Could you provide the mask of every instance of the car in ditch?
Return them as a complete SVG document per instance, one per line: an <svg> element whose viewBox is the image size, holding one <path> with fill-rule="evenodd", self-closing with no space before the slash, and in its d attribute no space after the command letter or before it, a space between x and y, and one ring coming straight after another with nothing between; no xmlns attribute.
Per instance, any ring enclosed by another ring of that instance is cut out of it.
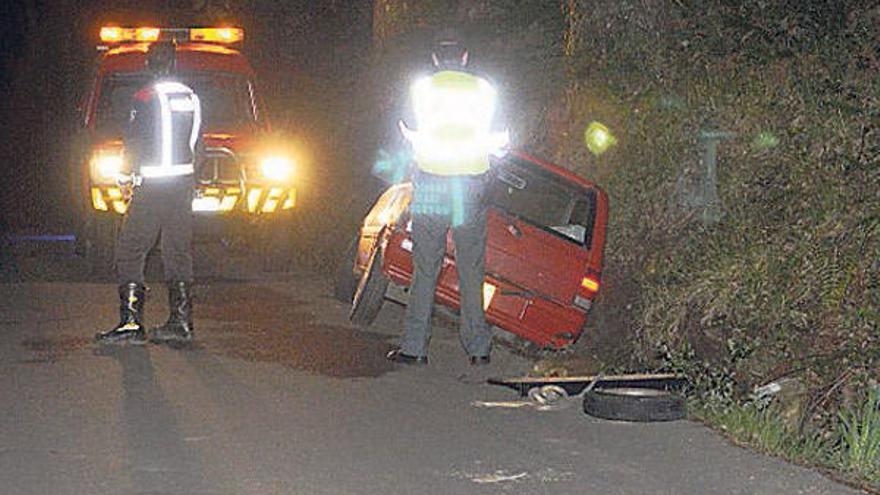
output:
<svg viewBox="0 0 880 495"><path fill-rule="evenodd" d="M128 192L117 183L117 177L127 170L122 135L130 113L132 95L151 80L145 69L146 52L152 42L172 41L176 51L176 76L195 91L201 100L204 153L197 161L192 209L196 217L196 235L214 234L248 240L252 250L268 263L282 264L289 251L283 243L296 202L295 171L298 150L292 149L273 134L256 82L254 70L240 48L245 35L241 28L170 28L105 26L101 28L95 72L81 107L81 116L70 175L71 195L78 222L78 247L90 260L94 268L104 272L112 266L115 239L128 205Z"/></svg>
<svg viewBox="0 0 880 495"><path fill-rule="evenodd" d="M514 151L501 158L492 157L492 176L486 197L489 204L487 223L486 272L483 294L487 323L543 348L562 349L574 344L582 334L591 308L601 285L608 203L607 195L599 186L563 168L520 151ZM373 322L385 302L389 300L405 303L413 272L411 226L408 210L413 188L409 182L390 186L379 198L366 216L337 273L335 293L339 299L351 301L351 321L366 327ZM447 250L438 280L435 298L439 304L457 312L459 306L459 290L451 232L447 239Z"/></svg>

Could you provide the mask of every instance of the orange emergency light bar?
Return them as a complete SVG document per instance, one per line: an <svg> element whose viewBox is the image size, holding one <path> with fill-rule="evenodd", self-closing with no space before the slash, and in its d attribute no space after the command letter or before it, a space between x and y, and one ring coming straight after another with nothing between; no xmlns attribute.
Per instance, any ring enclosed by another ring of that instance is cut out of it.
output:
<svg viewBox="0 0 880 495"><path fill-rule="evenodd" d="M126 28L111 26L101 27L100 36L101 41L107 43L134 42L149 42L158 41L161 30L158 28L147 27L133 28Z"/></svg>
<svg viewBox="0 0 880 495"><path fill-rule="evenodd" d="M244 37L244 31L240 28L194 28L189 30L190 40L193 41L227 43L235 43L243 41Z"/></svg>
<svg viewBox="0 0 880 495"><path fill-rule="evenodd" d="M179 28L133 27L103 26L100 31L100 38L101 42L109 44L132 42L153 42L161 40L188 41L228 44L241 43L244 39L244 32L242 28L223 27L219 28Z"/></svg>

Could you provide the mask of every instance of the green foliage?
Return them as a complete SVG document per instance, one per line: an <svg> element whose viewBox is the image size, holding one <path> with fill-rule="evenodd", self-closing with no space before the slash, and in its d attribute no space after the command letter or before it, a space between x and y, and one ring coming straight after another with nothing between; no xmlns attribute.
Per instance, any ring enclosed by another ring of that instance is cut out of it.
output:
<svg viewBox="0 0 880 495"><path fill-rule="evenodd" d="M812 464L828 464L831 457L831 450L828 445L828 441L816 434L803 435L787 426L772 408L763 408L756 404L750 403L720 411L713 409L697 409L697 416L715 425L737 442L770 454L779 456L789 460Z"/></svg>
<svg viewBox="0 0 880 495"><path fill-rule="evenodd" d="M600 182L612 200L606 254L606 277L626 273L629 308L594 331L628 335L635 366L675 370L688 375L691 395L708 421L722 426L735 439L775 454L847 469L876 479L876 402L851 408L853 392L880 378L880 99L879 6L861 1L744 2L635 1L570 3L566 56L569 90L556 104L565 108L559 131L549 133L555 159ZM700 222L703 211L696 200L708 175L701 159L700 130L711 127L736 134L718 145L718 192L722 216L718 223ZM772 405L753 399L751 390L782 376L796 376L806 395L798 404ZM594 158L577 138L594 119L609 126L619 139L618 147ZM611 301L625 299L606 292L603 297Z"/></svg>
<svg viewBox="0 0 880 495"><path fill-rule="evenodd" d="M783 420L777 403L762 401L748 401L723 408L714 407L712 402L697 399L689 408L696 417L711 424L730 436L733 441L767 453L805 464L839 468L848 471L877 486L880 481L880 389L873 387L865 399L852 407L844 408L839 414L839 428L825 432L817 430L798 431Z"/></svg>
<svg viewBox="0 0 880 495"><path fill-rule="evenodd" d="M866 400L858 407L841 411L839 432L840 442L840 465L845 469L855 471L871 479L880 482L880 387L875 386L870 391Z"/></svg>
<svg viewBox="0 0 880 495"><path fill-rule="evenodd" d="M573 138L556 144L556 158L604 185L613 201L605 273L629 273L637 303L613 331L627 330L634 338L633 351L643 364L669 365L671 357L696 380L695 391L736 398L734 393L792 371L805 375L816 390L823 390L849 369L877 370L880 358L878 281L880 277L880 130L877 125L880 99L876 45L879 8L856 2L715 2L698 6L685 2L614 2L607 4L576 2L576 48L568 61L571 76L564 135L578 136L592 119L606 123L618 134L619 147L595 159ZM719 145L718 188L723 216L718 224L700 224L701 210L687 201L706 177L697 136L709 124L737 135ZM756 350L734 363L728 345L732 338Z"/></svg>
<svg viewBox="0 0 880 495"><path fill-rule="evenodd" d="M751 355L754 350L751 343L739 336L738 338L730 337L725 343L727 352L717 360L702 359L698 358L692 346L687 342L680 346L672 346L660 343L658 352L661 368L684 375L687 380L686 394L699 402L701 409L721 413L736 409L741 398L737 388L737 370L739 363Z"/></svg>

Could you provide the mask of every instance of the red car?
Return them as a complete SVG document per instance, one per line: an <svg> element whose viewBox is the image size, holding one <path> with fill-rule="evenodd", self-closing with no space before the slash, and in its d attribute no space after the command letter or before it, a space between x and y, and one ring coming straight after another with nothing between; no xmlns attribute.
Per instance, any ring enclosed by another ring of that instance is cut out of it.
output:
<svg viewBox="0 0 880 495"><path fill-rule="evenodd" d="M192 207L197 216L197 226L208 224L223 232L231 223L257 227L262 239L267 230L278 229L285 213L296 206L295 157L284 145L267 140L270 129L263 102L258 93L253 69L240 48L245 33L239 28L129 28L106 26L101 29L96 70L81 109L80 133L77 140L75 164L71 169L72 198L80 218L81 248L96 266L110 267L115 237L127 207L127 196L116 182L116 175L127 170L122 140L123 128L129 117L132 95L151 80L145 69L145 55L151 43L174 40L176 48L176 75L199 95L202 105L203 134L206 151L198 167Z"/></svg>
<svg viewBox="0 0 880 495"><path fill-rule="evenodd" d="M489 209L484 300L487 322L545 348L563 348L574 343L583 331L590 309L600 287L608 209L607 195L597 185L560 167L521 152L514 152L493 162L494 177L488 192ZM383 193L366 217L337 277L336 295L352 300L351 321L361 325L370 325L387 298L404 303L413 272L411 257L412 244L407 210L412 190L411 183L393 185ZM438 280L435 301L455 311L459 306L459 291L451 233L447 241L447 251Z"/></svg>

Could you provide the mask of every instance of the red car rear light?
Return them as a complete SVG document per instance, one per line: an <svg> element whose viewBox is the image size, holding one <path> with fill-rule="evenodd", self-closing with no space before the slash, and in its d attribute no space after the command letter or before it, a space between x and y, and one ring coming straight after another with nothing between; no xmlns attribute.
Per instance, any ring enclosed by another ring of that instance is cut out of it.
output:
<svg viewBox="0 0 880 495"><path fill-rule="evenodd" d="M580 291L575 296L573 303L575 306L587 311L592 307L592 299L598 291L600 286L599 278L594 275L588 275L583 278L580 285Z"/></svg>
<svg viewBox="0 0 880 495"><path fill-rule="evenodd" d="M581 287L591 294L594 294L598 292L600 285L599 281L596 277L587 276L582 279L581 283Z"/></svg>

